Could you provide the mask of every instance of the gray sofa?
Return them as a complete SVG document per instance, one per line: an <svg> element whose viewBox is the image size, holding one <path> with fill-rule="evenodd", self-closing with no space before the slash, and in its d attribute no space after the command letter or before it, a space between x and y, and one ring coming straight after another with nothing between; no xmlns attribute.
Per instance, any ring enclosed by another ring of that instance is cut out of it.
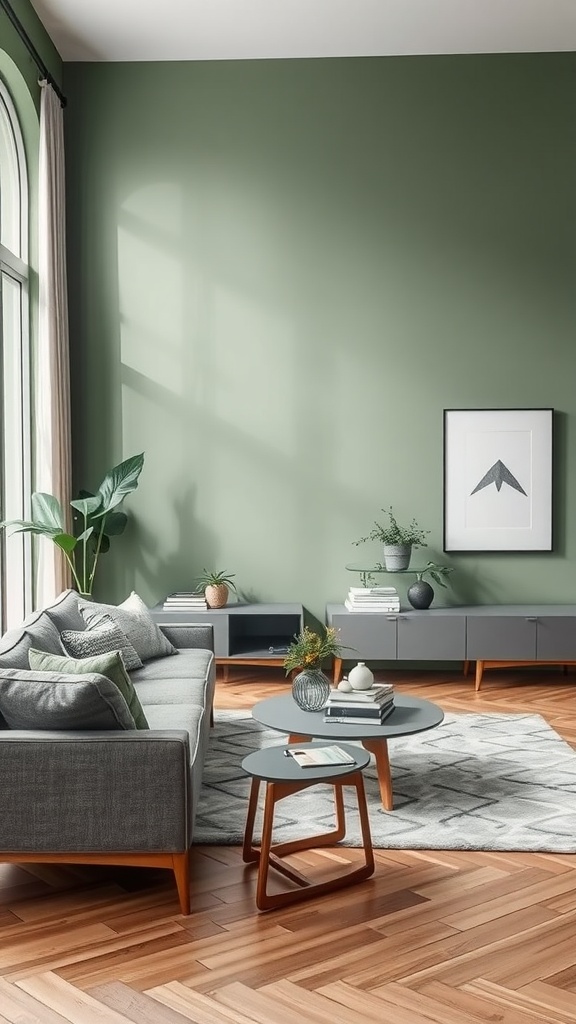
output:
<svg viewBox="0 0 576 1024"><path fill-rule="evenodd" d="M147 718L150 729L53 730L8 728L5 718L0 723L0 861L89 863L165 867L174 872L182 914L190 914L189 877L189 854L211 720L215 680L212 627L208 625L162 626L163 632L178 653L150 660L129 673ZM11 685L14 675L26 682L29 669L28 651L30 647L62 655L61 631L85 629L75 591L66 591L52 604L25 620L22 626L5 634L0 642L0 687Z"/></svg>

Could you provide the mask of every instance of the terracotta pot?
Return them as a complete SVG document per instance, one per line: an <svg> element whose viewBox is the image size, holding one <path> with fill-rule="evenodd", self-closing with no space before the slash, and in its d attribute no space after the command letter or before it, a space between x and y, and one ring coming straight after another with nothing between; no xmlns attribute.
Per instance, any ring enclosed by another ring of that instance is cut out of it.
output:
<svg viewBox="0 0 576 1024"><path fill-rule="evenodd" d="M229 593L229 587L225 584L214 584L206 586L205 590L205 596L207 604L209 608L220 608L226 606Z"/></svg>

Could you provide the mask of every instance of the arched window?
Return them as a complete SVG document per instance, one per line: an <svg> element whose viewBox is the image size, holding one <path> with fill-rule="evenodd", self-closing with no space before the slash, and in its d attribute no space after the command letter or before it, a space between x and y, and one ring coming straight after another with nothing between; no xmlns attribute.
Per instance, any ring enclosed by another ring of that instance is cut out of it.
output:
<svg viewBox="0 0 576 1024"><path fill-rule="evenodd" d="M0 80L0 520L29 519L29 501L31 489L31 441L29 317L28 216L28 182L23 141L17 114L8 92ZM32 582L30 541L28 535L2 530L0 534L0 625L4 629L17 624L31 608Z"/></svg>

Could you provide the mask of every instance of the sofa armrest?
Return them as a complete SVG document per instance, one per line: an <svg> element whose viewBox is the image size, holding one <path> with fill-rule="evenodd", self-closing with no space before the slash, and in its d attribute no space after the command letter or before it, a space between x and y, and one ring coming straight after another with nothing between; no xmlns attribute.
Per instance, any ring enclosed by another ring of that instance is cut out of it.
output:
<svg viewBox="0 0 576 1024"><path fill-rule="evenodd" d="M192 831L192 806L189 737L185 730L65 732L7 730L0 733L0 851L21 852L73 852L184 851L190 846Z"/></svg>
<svg viewBox="0 0 576 1024"><path fill-rule="evenodd" d="M202 649L214 652L214 635L213 626L208 623L178 623L176 624L159 624L159 628L167 638L176 648L189 649Z"/></svg>

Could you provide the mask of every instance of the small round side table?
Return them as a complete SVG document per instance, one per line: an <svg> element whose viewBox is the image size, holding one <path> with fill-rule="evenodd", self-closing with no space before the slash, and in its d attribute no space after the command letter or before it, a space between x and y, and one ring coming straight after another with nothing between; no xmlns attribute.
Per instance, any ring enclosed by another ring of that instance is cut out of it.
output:
<svg viewBox="0 0 576 1024"><path fill-rule="evenodd" d="M368 878L374 873L374 859L362 771L370 762L370 755L363 748L339 743L340 747L355 758L355 763L350 765L302 768L291 756L285 756L286 747L273 747L253 752L242 761L242 768L252 778L243 848L243 861L258 863L256 902L258 909L263 911L280 908L303 899L308 899ZM355 788L364 850L364 864L324 881L314 882L281 860L286 855L315 847L334 845L346 836L346 826L343 793L344 785ZM274 845L272 841L275 805L283 799L319 783L332 785L334 792L336 828L329 832ZM301 887L269 895L267 889L268 873L270 866ZM265 799L261 841L259 846L253 843L254 826L261 782L265 782ZM302 749L326 746L326 743L301 743L297 748Z"/></svg>

